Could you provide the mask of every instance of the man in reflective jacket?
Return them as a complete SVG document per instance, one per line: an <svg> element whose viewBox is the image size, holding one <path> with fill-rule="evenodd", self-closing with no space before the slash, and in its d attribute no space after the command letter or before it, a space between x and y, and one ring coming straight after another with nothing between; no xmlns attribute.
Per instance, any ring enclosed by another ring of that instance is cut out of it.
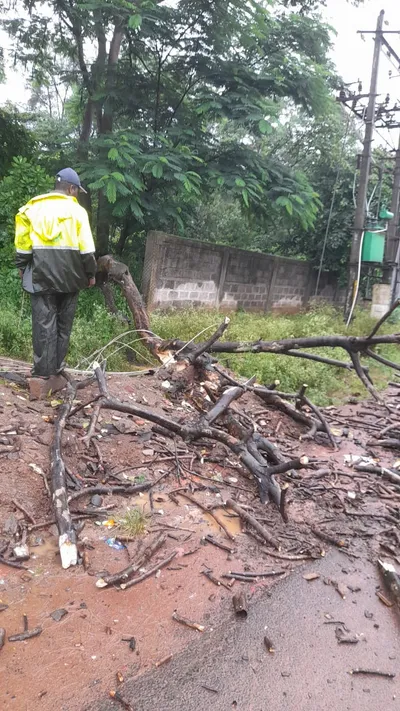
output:
<svg viewBox="0 0 400 711"><path fill-rule="evenodd" d="M30 293L32 309L32 325L34 358L32 375L48 378L62 371L71 333L79 291L95 284L96 263L94 254L95 248L86 210L79 205L77 198L79 191L85 192L81 185L79 177L73 169L65 168L57 174L54 192L35 197L20 209L16 216L16 265L19 270L24 290Z"/></svg>

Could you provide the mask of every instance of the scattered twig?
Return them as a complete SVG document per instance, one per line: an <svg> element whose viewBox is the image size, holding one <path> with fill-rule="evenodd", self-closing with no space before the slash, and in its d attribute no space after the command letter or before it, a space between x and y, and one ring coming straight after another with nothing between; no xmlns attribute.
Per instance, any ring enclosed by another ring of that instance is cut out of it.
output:
<svg viewBox="0 0 400 711"><path fill-rule="evenodd" d="M177 611L174 611L172 615L172 619L192 629L194 629L200 632L204 632L205 628L203 625L193 622L186 618L180 615L179 615Z"/></svg>
<svg viewBox="0 0 400 711"><path fill-rule="evenodd" d="M164 567L174 559L178 552L174 551L173 553L143 574L136 578L131 579L126 583L121 583L120 588L124 590L133 586L137 584L150 577L159 570Z"/></svg>
<svg viewBox="0 0 400 711"><path fill-rule="evenodd" d="M254 517L247 513L244 509L231 499L228 499L225 504L226 507L231 509L237 513L240 517L243 520L254 528L257 532L263 539L277 550L279 550L279 544L270 532L257 521Z"/></svg>
<svg viewBox="0 0 400 711"><path fill-rule="evenodd" d="M103 588L123 582L125 582L145 564L159 548L165 544L166 540L165 535L160 534L143 550L139 550L136 561L117 573L100 578L96 583L96 587Z"/></svg>
<svg viewBox="0 0 400 711"><path fill-rule="evenodd" d="M0 564L3 564L9 567L15 568L18 569L29 570L26 566L21 563L14 561L13 561L6 559L2 556L0 556Z"/></svg>
<svg viewBox="0 0 400 711"><path fill-rule="evenodd" d="M109 694L111 698L115 701L118 701L126 711L134 711L134 710L130 703L125 700L117 690L110 690Z"/></svg>
<svg viewBox="0 0 400 711"><path fill-rule="evenodd" d="M243 581L247 581L248 579L253 581L259 578L264 578L273 577L287 573L285 570L279 570L277 571L271 571L259 573L260 572L241 572L243 573L233 572L229 571L227 574L223 574L223 578L232 578Z"/></svg>
<svg viewBox="0 0 400 711"><path fill-rule="evenodd" d="M347 542L342 539L338 539L333 536L329 534L319 530L314 527L311 527L311 531L312 531L314 535L323 541L331 544L341 548L347 547Z"/></svg>
<svg viewBox="0 0 400 711"><path fill-rule="evenodd" d="M314 560L315 556L305 554L303 555L294 555L286 553L279 553L273 552L269 550L267 551L263 551L269 556L278 559L291 561L295 561Z"/></svg>
<svg viewBox="0 0 400 711"><path fill-rule="evenodd" d="M208 570L203 570L202 573L206 577L214 584L217 586L222 586L229 590L230 590L230 586L222 581L216 578L212 573L212 571L207 569Z"/></svg>
<svg viewBox="0 0 400 711"><path fill-rule="evenodd" d="M394 603L389 600L388 599L384 594L379 591L375 591L377 596L386 607L393 607L393 605Z"/></svg>
<svg viewBox="0 0 400 711"><path fill-rule="evenodd" d="M29 631L25 631L21 633L13 635L8 637L9 642L25 641L26 640L40 635L43 631L41 627L39 626Z"/></svg>
<svg viewBox="0 0 400 711"><path fill-rule="evenodd" d="M142 484L133 485L100 486L101 485L84 488L70 495L68 501L71 502L86 495L101 494L105 495L112 494L119 494L134 495L134 494L146 491L152 487L152 482L146 482Z"/></svg>
<svg viewBox="0 0 400 711"><path fill-rule="evenodd" d="M190 501L201 509L205 513L211 516L218 525L225 533L230 540L235 540L234 535L229 531L224 522L221 521L214 513L214 512L209 509L201 503L194 497L186 492L180 491L177 493Z"/></svg>
<svg viewBox="0 0 400 711"><path fill-rule="evenodd" d="M173 656L174 655L170 654L165 657L157 662L155 662L154 666L157 668L167 663L172 660Z"/></svg>
<svg viewBox="0 0 400 711"><path fill-rule="evenodd" d="M387 672L379 671L381 670L365 669L358 668L356 669L352 669L349 673L353 675L357 675L357 674L383 677L392 679L395 678L396 674L395 673Z"/></svg>
<svg viewBox="0 0 400 711"><path fill-rule="evenodd" d="M213 545L231 554L235 551L231 548L221 543L215 539L213 537L211 534L206 534L208 535L204 536L204 540Z"/></svg>
<svg viewBox="0 0 400 711"><path fill-rule="evenodd" d="M35 524L36 522L33 516L25 509L23 505L19 503L16 499L12 499L12 503L16 508L20 510L31 524Z"/></svg>
<svg viewBox="0 0 400 711"><path fill-rule="evenodd" d="M230 318L226 317L214 333L208 340L201 344L196 346L192 351L190 355L189 360L193 363L204 353L208 351L215 342L222 336L224 332L227 328L230 322Z"/></svg>

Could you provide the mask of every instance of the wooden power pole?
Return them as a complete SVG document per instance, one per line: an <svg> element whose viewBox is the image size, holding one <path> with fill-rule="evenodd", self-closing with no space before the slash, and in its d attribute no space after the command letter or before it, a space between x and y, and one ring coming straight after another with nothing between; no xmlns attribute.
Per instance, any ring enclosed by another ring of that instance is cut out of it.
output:
<svg viewBox="0 0 400 711"><path fill-rule="evenodd" d="M378 18L375 36L375 41L369 97L366 118L365 134L360 166L359 184L354 222L349 266L348 281L345 309L345 314L348 318L358 284L358 271L360 256L360 247L365 226L368 188L372 150L372 145L375 121L375 113L380 55L383 42L383 30L384 12L382 9Z"/></svg>

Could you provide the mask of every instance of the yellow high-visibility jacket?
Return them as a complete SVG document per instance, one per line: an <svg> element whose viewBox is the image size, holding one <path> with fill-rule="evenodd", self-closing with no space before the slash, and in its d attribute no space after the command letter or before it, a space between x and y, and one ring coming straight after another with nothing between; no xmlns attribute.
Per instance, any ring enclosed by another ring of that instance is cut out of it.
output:
<svg viewBox="0 0 400 711"><path fill-rule="evenodd" d="M32 292L51 292L74 293L88 286L88 280L96 274L95 247L87 213L74 197L56 192L52 192L32 199L17 212L16 219L15 243L16 251L16 266L24 272L23 285L26 290Z"/></svg>

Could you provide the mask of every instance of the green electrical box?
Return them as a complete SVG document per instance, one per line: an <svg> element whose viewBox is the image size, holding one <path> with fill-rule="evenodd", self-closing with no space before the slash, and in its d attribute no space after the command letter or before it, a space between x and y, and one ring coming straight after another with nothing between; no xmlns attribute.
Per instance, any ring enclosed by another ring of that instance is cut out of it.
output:
<svg viewBox="0 0 400 711"><path fill-rule="evenodd" d="M378 233L371 231L365 231L362 250L362 261L366 262L383 263L385 244L385 232ZM376 226L374 229L378 230L384 228Z"/></svg>

